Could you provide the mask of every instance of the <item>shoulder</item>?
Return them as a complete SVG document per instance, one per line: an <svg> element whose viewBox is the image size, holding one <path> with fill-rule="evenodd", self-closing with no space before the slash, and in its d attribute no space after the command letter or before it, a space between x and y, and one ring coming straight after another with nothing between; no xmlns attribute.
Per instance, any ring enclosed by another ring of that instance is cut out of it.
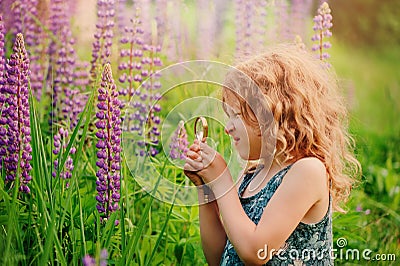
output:
<svg viewBox="0 0 400 266"><path fill-rule="evenodd" d="M294 172L300 174L305 174L303 178L311 178L326 177L326 168L323 162L317 158L315 157L305 157L295 162L292 166L290 170L292 172Z"/></svg>
<svg viewBox="0 0 400 266"><path fill-rule="evenodd" d="M299 190L303 192L312 192L318 199L327 188L327 180L328 180L326 168L323 162L317 158L313 157L307 157L299 160L294 163L288 171L283 181L287 185L296 187Z"/></svg>

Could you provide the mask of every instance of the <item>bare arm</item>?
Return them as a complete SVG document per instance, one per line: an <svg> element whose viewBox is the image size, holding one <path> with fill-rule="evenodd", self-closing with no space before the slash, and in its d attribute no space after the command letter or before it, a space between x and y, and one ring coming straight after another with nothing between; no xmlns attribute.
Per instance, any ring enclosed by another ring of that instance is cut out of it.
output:
<svg viewBox="0 0 400 266"><path fill-rule="evenodd" d="M203 252L209 265L219 265L227 237L221 222L220 216L217 203L213 194L209 187L205 186L203 181L200 176L199 177L195 171L184 170L185 174L196 186L198 191L199 211L200 229ZM200 156L196 153L188 150L187 156L196 161ZM207 194L207 201L205 195L205 194Z"/></svg>
<svg viewBox="0 0 400 266"><path fill-rule="evenodd" d="M227 237L223 226L221 222L218 207L215 200L208 203L202 204L199 207L199 211L200 229L203 251L207 261L210 266L219 265ZM203 189L199 188L198 191L199 198L199 202L202 202L204 198L204 194Z"/></svg>

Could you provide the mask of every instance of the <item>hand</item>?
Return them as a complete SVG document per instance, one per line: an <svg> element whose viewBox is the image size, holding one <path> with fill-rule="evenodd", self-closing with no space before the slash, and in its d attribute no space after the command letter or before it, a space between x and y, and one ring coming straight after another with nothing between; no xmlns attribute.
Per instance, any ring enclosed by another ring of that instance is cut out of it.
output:
<svg viewBox="0 0 400 266"><path fill-rule="evenodd" d="M190 179L195 186L199 187L205 184L201 177L195 172L187 170L184 170L184 174Z"/></svg>
<svg viewBox="0 0 400 266"><path fill-rule="evenodd" d="M187 172L193 172L200 177L200 179L206 183L209 183L215 180L226 170L227 166L225 161L221 155L212 148L205 143L195 140L193 145L191 145L187 154L186 162L183 169Z"/></svg>
<svg viewBox="0 0 400 266"><path fill-rule="evenodd" d="M198 170L197 170L190 168L185 164L184 169L184 173L192 182L195 186L199 187L205 184L205 183L202 179L197 173ZM196 143L191 146L189 150L186 154L186 157L191 159L192 161L197 162L201 162L202 159L201 156L196 152L200 150L200 148ZM202 166L200 164L198 165L199 169L202 169Z"/></svg>

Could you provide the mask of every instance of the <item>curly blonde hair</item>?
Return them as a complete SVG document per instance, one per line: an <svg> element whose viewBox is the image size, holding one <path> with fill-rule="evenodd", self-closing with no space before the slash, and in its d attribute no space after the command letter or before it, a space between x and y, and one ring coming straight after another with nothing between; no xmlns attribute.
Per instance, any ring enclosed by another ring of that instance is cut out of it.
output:
<svg viewBox="0 0 400 266"><path fill-rule="evenodd" d="M338 81L333 71L323 68L320 62L310 54L293 45L278 45L267 52L248 59L236 65L237 69L251 80L262 94L262 100L258 98L258 104L249 105L248 98L254 91L247 80L245 84L237 78L228 77L223 92L223 102L229 101L230 95L234 95L242 110L244 120L251 125L256 125L260 126L262 134L273 135L276 139L274 161L280 164L292 163L304 157L316 157L324 163L331 186L330 190L334 210L344 211L339 205L348 199L352 187L356 180L357 175L361 172L361 165L354 156L354 142L347 130L347 112L344 100L340 97ZM265 125L269 121L258 121L263 117L261 109L268 109L275 124L274 129ZM226 88L235 87L238 89L234 93Z"/></svg>

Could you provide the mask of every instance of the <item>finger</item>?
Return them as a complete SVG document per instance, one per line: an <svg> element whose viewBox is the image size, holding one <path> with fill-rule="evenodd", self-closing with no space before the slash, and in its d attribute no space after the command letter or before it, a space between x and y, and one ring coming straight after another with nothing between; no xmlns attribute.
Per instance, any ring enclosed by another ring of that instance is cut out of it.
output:
<svg viewBox="0 0 400 266"><path fill-rule="evenodd" d="M203 168L199 166L194 166L193 164L185 163L184 165L184 169L185 171L196 172L200 171Z"/></svg>
<svg viewBox="0 0 400 266"><path fill-rule="evenodd" d="M186 161L184 166L184 170L195 171L199 171L203 169L204 167L203 163L202 162L198 162L193 160L189 158L186 158Z"/></svg>
<svg viewBox="0 0 400 266"><path fill-rule="evenodd" d="M201 161L202 159L202 157L197 153L190 150L188 152L187 150L186 156L193 160L197 161Z"/></svg>
<svg viewBox="0 0 400 266"><path fill-rule="evenodd" d="M210 157L208 156L215 157L216 151L211 147L207 144L205 143L201 143L200 146L200 150L202 151L201 156L206 157Z"/></svg>
<svg viewBox="0 0 400 266"><path fill-rule="evenodd" d="M196 144L192 144L189 148L191 150L195 152L199 151L200 150L200 146L199 145L195 143Z"/></svg>

